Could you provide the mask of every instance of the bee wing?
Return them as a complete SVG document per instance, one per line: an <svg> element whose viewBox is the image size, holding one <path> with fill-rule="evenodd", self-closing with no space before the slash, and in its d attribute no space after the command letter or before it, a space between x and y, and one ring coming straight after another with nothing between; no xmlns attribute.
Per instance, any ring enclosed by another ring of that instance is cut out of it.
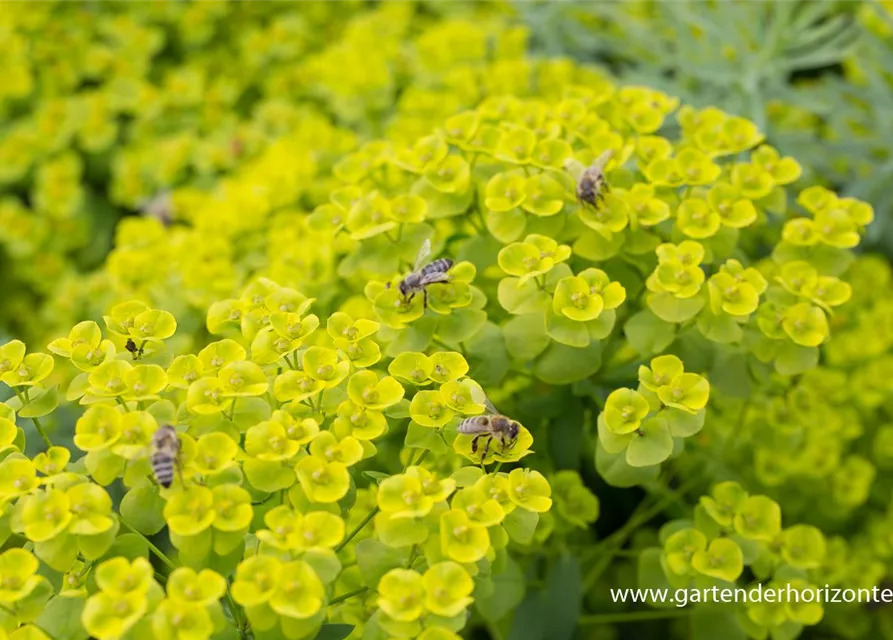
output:
<svg viewBox="0 0 893 640"><path fill-rule="evenodd" d="M475 384L471 386L471 394L472 398L476 403L484 405L489 413L496 415L500 415L500 413L496 407L491 402L481 387Z"/></svg>
<svg viewBox="0 0 893 640"><path fill-rule="evenodd" d="M422 245L420 249L414 266L413 271L418 271L421 267L426 258L430 255L431 251L431 243L430 239L426 239Z"/></svg>
<svg viewBox="0 0 893 640"><path fill-rule="evenodd" d="M490 398L485 397L483 403L489 412L495 415L501 415L501 413L493 404L489 399Z"/></svg>
<svg viewBox="0 0 893 640"><path fill-rule="evenodd" d="M586 166L577 160L569 157L563 164L565 170L568 171L575 181L579 181L583 174L586 170Z"/></svg>
<svg viewBox="0 0 893 640"><path fill-rule="evenodd" d="M608 149L598 156L591 166L590 165L589 171L602 172L607 164L611 159L613 157L614 151L613 149Z"/></svg>

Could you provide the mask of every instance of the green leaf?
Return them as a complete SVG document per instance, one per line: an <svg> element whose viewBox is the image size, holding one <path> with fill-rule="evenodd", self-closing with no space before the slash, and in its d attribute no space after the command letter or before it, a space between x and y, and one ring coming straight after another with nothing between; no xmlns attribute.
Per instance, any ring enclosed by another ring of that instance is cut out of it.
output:
<svg viewBox="0 0 893 640"><path fill-rule="evenodd" d="M586 323L575 321L560 314L556 314L550 306L546 311L546 329L549 336L558 342L571 347L580 348L586 348L590 343L590 337Z"/></svg>
<svg viewBox="0 0 893 640"><path fill-rule="evenodd" d="M474 466L464 466L452 473L450 477L455 481L458 487L466 487L471 486L484 475L484 471L480 467Z"/></svg>
<svg viewBox="0 0 893 640"><path fill-rule="evenodd" d="M159 532L165 525L163 514L163 509L166 503L159 493L159 489L154 485L150 484L135 488L127 492L121 501L120 508L121 516L126 523L142 534L151 536Z"/></svg>
<svg viewBox="0 0 893 640"><path fill-rule="evenodd" d="M626 462L634 467L643 467L657 465L667 459L673 452L673 441L667 421L662 417L655 417L644 421L634 433L626 450Z"/></svg>
<svg viewBox="0 0 893 640"><path fill-rule="evenodd" d="M777 352L775 363L775 368L777 372L783 375L797 375L815 367L818 363L819 357L819 347L807 347L796 344L792 342L783 342Z"/></svg>
<svg viewBox="0 0 893 640"><path fill-rule="evenodd" d="M386 416L396 419L404 419L410 416L409 410L410 404L410 400L404 397L398 403L387 408L384 412Z"/></svg>
<svg viewBox="0 0 893 640"><path fill-rule="evenodd" d="M699 315L697 322L698 328L704 336L711 340L720 344L727 344L740 342L743 336L743 331L740 325L730 316L725 314L715 315L708 309Z"/></svg>
<svg viewBox="0 0 893 640"><path fill-rule="evenodd" d="M224 576L231 575L235 570L240 561L243 559L246 545L243 539L227 555L222 555L212 552L209 556L206 562L206 567Z"/></svg>
<svg viewBox="0 0 893 640"><path fill-rule="evenodd" d="M71 569L77 557L78 550L78 546L73 536L65 532L46 541L35 543L34 548L35 555L56 571L62 572L66 572Z"/></svg>
<svg viewBox="0 0 893 640"><path fill-rule="evenodd" d="M435 453L446 453L447 447L439 432L434 428L422 426L412 420L408 427L406 437L404 443L406 447L427 449Z"/></svg>
<svg viewBox="0 0 893 640"><path fill-rule="evenodd" d="M50 600L37 619L36 624L54 638L64 638L68 640L82 640L88 638L89 634L83 629L81 622L81 615L86 602L85 598L73 597L55 597Z"/></svg>
<svg viewBox="0 0 893 640"><path fill-rule="evenodd" d="M500 242L504 244L508 244L519 240L524 233L527 223L527 214L518 207L505 211L488 211L485 215L485 221L488 231Z"/></svg>
<svg viewBox="0 0 893 640"><path fill-rule="evenodd" d="M180 536L170 533L171 542L177 549L179 553L178 555L182 564L197 570L203 568L207 563L209 558L213 557L211 552L213 540L212 530L209 528L194 536Z"/></svg>
<svg viewBox="0 0 893 640"><path fill-rule="evenodd" d="M389 474L375 471L363 471L362 474L370 479L377 484L381 484L379 483L390 476Z"/></svg>
<svg viewBox="0 0 893 640"><path fill-rule="evenodd" d="M712 607L710 608L699 608L691 618L690 628L691 640L714 640L719 637L725 640L746 640L747 635L738 622L742 618L722 607ZM775 631L773 630L773 640L776 638Z"/></svg>
<svg viewBox="0 0 893 640"><path fill-rule="evenodd" d="M706 261L714 263L719 263L732 256L736 248L739 235L739 230L734 228L722 226L713 236L700 241L706 251Z"/></svg>
<svg viewBox="0 0 893 640"><path fill-rule="evenodd" d="M748 367L748 357L745 351L732 348L716 346L716 357L708 375L711 389L731 397L746 398L750 396L752 391L751 377Z"/></svg>
<svg viewBox="0 0 893 640"><path fill-rule="evenodd" d="M603 340L609 336L613 330L616 320L616 311L612 309L607 310L603 310L596 319L589 321L585 323L591 340Z"/></svg>
<svg viewBox="0 0 893 640"><path fill-rule="evenodd" d="M547 637L551 640L573 640L583 600L581 569L577 558L566 552L560 555L553 563L549 570L546 580L546 599L550 622Z"/></svg>
<svg viewBox="0 0 893 640"><path fill-rule="evenodd" d="M125 459L115 454L109 449L90 451L85 457L85 465L90 474L97 483L103 486L107 486L113 482L117 477L123 473L125 466Z"/></svg>
<svg viewBox="0 0 893 640"><path fill-rule="evenodd" d="M497 386L505 376L509 365L509 358L502 332L497 325L487 322L481 331L464 344L468 351L467 359L476 381L484 387Z"/></svg>
<svg viewBox="0 0 893 640"><path fill-rule="evenodd" d="M105 532L93 535L79 535L77 540L79 549L82 555L88 560L95 560L104 555L112 545L119 529L120 525L116 522L112 527Z"/></svg>
<svg viewBox="0 0 893 640"><path fill-rule="evenodd" d="M473 199L474 189L467 189L462 193L449 193L438 191L425 178L421 178L414 183L410 189L411 194L420 196L426 200L428 205L427 217L429 220L460 215L467 210Z"/></svg>
<svg viewBox="0 0 893 640"><path fill-rule="evenodd" d="M521 278L513 277L505 277L499 283L497 289L497 297L500 304L509 313L517 315L540 313L549 308L550 296L546 291L539 289L535 280L531 279L519 285Z"/></svg>
<svg viewBox="0 0 893 640"><path fill-rule="evenodd" d="M586 378L597 372L601 365L601 352L602 348L600 342L592 342L585 348L579 349L556 343L551 344L536 362L534 369L535 376L546 383L557 385L566 385Z"/></svg>
<svg viewBox="0 0 893 640"><path fill-rule="evenodd" d="M573 245L573 253L579 256L592 261L599 262L605 261L613 257L618 254L625 241L625 237L623 233L613 233L610 240L606 239L602 234L591 229L586 228L579 236Z"/></svg>
<svg viewBox="0 0 893 640"><path fill-rule="evenodd" d="M149 549L147 541L142 537L133 533L126 533L118 536L113 544L103 558L108 558L120 556L132 561L138 557L149 557Z"/></svg>
<svg viewBox="0 0 893 640"><path fill-rule="evenodd" d="M272 413L272 409L268 401L263 398L257 397L239 397L235 405L235 409L233 421L238 428L243 431L254 425L269 419Z"/></svg>
<svg viewBox="0 0 893 640"><path fill-rule="evenodd" d="M525 578L518 564L509 557L506 562L505 571L492 576L492 591L485 595L477 593L481 583L476 583L474 595L476 608L485 620L492 622L497 622L515 609L523 600L525 593Z"/></svg>
<svg viewBox="0 0 893 640"><path fill-rule="evenodd" d="M318 548L306 550L302 557L311 566L322 581L326 584L331 584L337 578L341 571L342 567L341 563L332 549Z"/></svg>
<svg viewBox="0 0 893 640"><path fill-rule="evenodd" d="M639 485L643 485L655 480L659 474L660 469L657 465L645 467L634 467L629 465L626 460L625 452L616 454L610 454L602 447L601 443L597 441L595 460L596 470L609 485L621 488L626 488Z"/></svg>
<svg viewBox="0 0 893 640"><path fill-rule="evenodd" d="M549 637L552 615L548 608L547 595L543 590L535 590L527 593L521 605L516 608L513 618L508 640L545 640Z"/></svg>
<svg viewBox="0 0 893 640"><path fill-rule="evenodd" d="M176 424L176 408L170 400L160 400L155 402L146 409L155 419L159 425L170 424Z"/></svg>
<svg viewBox="0 0 893 640"><path fill-rule="evenodd" d="M437 317L429 315L421 318L395 333L397 337L388 346L385 352L387 356L394 357L406 351L413 351L424 352L430 344L439 321ZM381 336L386 333L380 330Z"/></svg>
<svg viewBox="0 0 893 640"><path fill-rule="evenodd" d="M660 319L651 311L646 309L632 316L624 325L624 333L631 347L642 356L652 356L663 352L673 341L675 337L676 329L673 324Z"/></svg>
<svg viewBox="0 0 893 640"><path fill-rule="evenodd" d="M667 579L661 560L662 550L656 547L645 549L639 554L637 566L637 587L642 590L660 590L664 589L672 591L674 587ZM674 608L674 604L665 600L651 598L646 601L651 606L661 608Z"/></svg>
<svg viewBox="0 0 893 640"><path fill-rule="evenodd" d="M684 299L677 298L668 292L650 293L647 298L647 303L652 312L662 320L672 323L682 323L694 317L704 306L705 302L704 298L700 296Z"/></svg>
<svg viewBox="0 0 893 640"><path fill-rule="evenodd" d="M74 377L66 390L66 400L69 402L73 402L83 396L89 387L89 372L84 372Z"/></svg>
<svg viewBox="0 0 893 640"><path fill-rule="evenodd" d="M44 390L32 397L30 401L17 412L19 416L25 418L40 418L53 412L58 407L58 397L57 386L54 386Z"/></svg>
<svg viewBox="0 0 893 640"><path fill-rule="evenodd" d="M40 576L34 589L26 596L22 599L17 601L15 606L17 616L20 622L31 622L35 620L45 611L47 602L51 597L55 595L51 583L45 578Z"/></svg>
<svg viewBox="0 0 893 640"><path fill-rule="evenodd" d="M503 525L512 540L520 544L528 544L533 540L533 536L539 520L539 513L518 507L506 516L503 522Z"/></svg>
<svg viewBox="0 0 893 640"><path fill-rule="evenodd" d="M508 352L513 359L524 361L532 360L542 353L549 345L550 339L546 331L545 320L541 313L513 316L502 328Z"/></svg>
<svg viewBox="0 0 893 640"><path fill-rule="evenodd" d="M659 415L666 420L672 437L689 437L699 432L704 427L706 416L706 409L701 409L697 413L693 414L671 407L667 407Z"/></svg>
<svg viewBox="0 0 893 640"><path fill-rule="evenodd" d="M453 309L449 315L440 317L435 334L445 342L452 344L463 342L475 335L485 324L487 320L487 312L475 309Z"/></svg>
<svg viewBox="0 0 893 640"><path fill-rule="evenodd" d="M343 640L349 636L355 627L353 625L336 623L329 623L322 625L314 640Z"/></svg>
<svg viewBox="0 0 893 640"><path fill-rule="evenodd" d="M359 542L356 547L355 553L358 567L363 578L365 585L371 588L376 588L380 579L391 569L404 567L408 557L406 549L397 549L386 545L375 539L367 539Z"/></svg>
<svg viewBox="0 0 893 640"><path fill-rule="evenodd" d="M255 459L246 459L243 468L246 476L251 485L262 491L270 493L288 488L296 482L295 470L277 461L267 461Z"/></svg>

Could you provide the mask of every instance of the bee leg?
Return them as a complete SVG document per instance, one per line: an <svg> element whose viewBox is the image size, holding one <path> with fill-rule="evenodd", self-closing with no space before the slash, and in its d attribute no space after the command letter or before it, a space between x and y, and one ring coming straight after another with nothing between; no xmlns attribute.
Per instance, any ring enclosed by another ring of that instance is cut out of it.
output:
<svg viewBox="0 0 893 640"><path fill-rule="evenodd" d="M426 287L423 291L423 308L426 312L427 309L428 303L428 292Z"/></svg>
<svg viewBox="0 0 893 640"><path fill-rule="evenodd" d="M492 443L493 437L492 435L489 435L481 456L481 463L482 465L488 454L491 443Z"/></svg>
<svg viewBox="0 0 893 640"><path fill-rule="evenodd" d="M473 438L471 442L471 451L473 454L476 453L478 444L478 440L483 436L479 434L474 437Z"/></svg>
<svg viewBox="0 0 893 640"><path fill-rule="evenodd" d="M388 281L386 284L386 289L390 289L392 284L391 281Z"/></svg>

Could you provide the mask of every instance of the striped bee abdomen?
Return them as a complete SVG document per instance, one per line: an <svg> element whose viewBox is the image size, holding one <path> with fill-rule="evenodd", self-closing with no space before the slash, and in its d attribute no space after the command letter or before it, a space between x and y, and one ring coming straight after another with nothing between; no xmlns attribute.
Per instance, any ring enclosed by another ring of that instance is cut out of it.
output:
<svg viewBox="0 0 893 640"><path fill-rule="evenodd" d="M449 270L453 266L453 261L448 258L441 258L423 267L421 271L422 275L429 275L435 273L443 273Z"/></svg>
<svg viewBox="0 0 893 640"><path fill-rule="evenodd" d="M457 430L460 434L472 435L487 431L490 425L490 418L486 416L474 416L465 419L458 425Z"/></svg>
<svg viewBox="0 0 893 640"><path fill-rule="evenodd" d="M164 488L168 488L172 485L175 468L178 463L178 458L180 447L180 442L176 430L169 425L163 425L152 436L152 451L150 460L154 475L158 483Z"/></svg>
<svg viewBox="0 0 893 640"><path fill-rule="evenodd" d="M151 456L151 463L156 480L163 488L170 488L173 481L175 461L173 457L163 453L157 453Z"/></svg>

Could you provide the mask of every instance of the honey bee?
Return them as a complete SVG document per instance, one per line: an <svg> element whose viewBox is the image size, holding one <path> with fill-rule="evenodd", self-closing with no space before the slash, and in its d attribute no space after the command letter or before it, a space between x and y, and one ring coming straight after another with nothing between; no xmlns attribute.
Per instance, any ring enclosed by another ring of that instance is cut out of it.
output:
<svg viewBox="0 0 893 640"><path fill-rule="evenodd" d="M175 468L179 476L180 470L179 464L180 442L176 431L171 425L162 425L153 433L152 442L151 464L156 481L164 488L168 488L172 485Z"/></svg>
<svg viewBox="0 0 893 640"><path fill-rule="evenodd" d="M173 220L174 210L174 206L170 191L164 190L152 197L146 199L139 203L138 207L141 214L145 217L155 218L165 226L170 226Z"/></svg>
<svg viewBox="0 0 893 640"><path fill-rule="evenodd" d="M487 438L481 456L481 463L486 457L493 439L499 439L502 453L516 444L520 429L520 424L508 417L501 414L486 397L482 400L490 415L473 416L465 419L458 425L458 433L475 436L471 442L472 455L477 452L479 439Z"/></svg>
<svg viewBox="0 0 893 640"><path fill-rule="evenodd" d="M576 190L576 194L578 199L581 204L597 207L604 198L604 196L610 189L604 174L604 168L613 156L614 150L608 149L601 154L590 166L583 171L579 178Z"/></svg>
<svg viewBox="0 0 893 640"><path fill-rule="evenodd" d="M398 288L406 303L410 302L418 292L422 292L424 297L423 309L427 309L428 297L427 286L436 283L449 281L448 271L453 266L453 260L446 258L438 259L424 266L420 266L431 252L431 243L427 238L420 249L412 272L400 281ZM390 289L390 283L386 286Z"/></svg>

